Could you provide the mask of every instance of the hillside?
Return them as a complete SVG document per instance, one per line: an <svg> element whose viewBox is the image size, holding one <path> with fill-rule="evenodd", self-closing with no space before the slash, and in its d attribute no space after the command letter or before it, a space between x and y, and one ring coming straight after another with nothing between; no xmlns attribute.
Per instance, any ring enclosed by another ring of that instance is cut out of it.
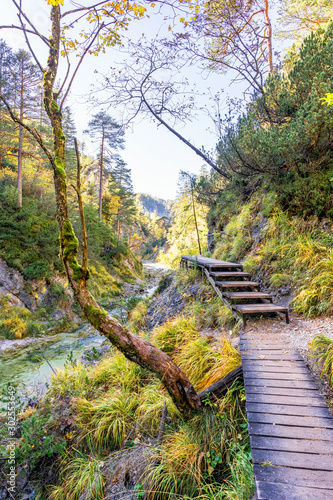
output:
<svg viewBox="0 0 333 500"><path fill-rule="evenodd" d="M136 195L136 199L138 204L147 214L152 215L154 214L159 217L170 217L172 204L172 201L168 200L164 200L152 196L147 194L140 193Z"/></svg>

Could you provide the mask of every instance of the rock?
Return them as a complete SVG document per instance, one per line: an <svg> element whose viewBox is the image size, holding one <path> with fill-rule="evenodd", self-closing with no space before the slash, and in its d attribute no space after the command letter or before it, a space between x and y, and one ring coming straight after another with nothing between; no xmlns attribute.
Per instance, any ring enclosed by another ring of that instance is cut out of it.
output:
<svg viewBox="0 0 333 500"><path fill-rule="evenodd" d="M4 287L0 287L0 297L7 297L8 299L8 304L9 306L20 307L25 307L25 304L17 297L10 292L5 288Z"/></svg>
<svg viewBox="0 0 333 500"><path fill-rule="evenodd" d="M50 317L53 320L59 320L65 317L66 315L65 311L60 309L58 309L54 311Z"/></svg>
<svg viewBox="0 0 333 500"><path fill-rule="evenodd" d="M92 365L96 365L105 355L111 348L112 346L110 342L106 340L101 346L95 347L92 349L86 350L81 357L81 361L84 366Z"/></svg>
<svg viewBox="0 0 333 500"><path fill-rule="evenodd" d="M102 472L106 478L105 491L104 492L105 498L114 498L118 500L137 500L137 493L133 488L140 483L144 472L155 449L144 445L133 448L129 448L108 458L102 470Z"/></svg>
<svg viewBox="0 0 333 500"><path fill-rule="evenodd" d="M9 267L6 262L2 259L0 259L0 285L6 289L14 295L18 295L24 288L24 279L21 273L14 269Z"/></svg>
<svg viewBox="0 0 333 500"><path fill-rule="evenodd" d="M148 308L147 313L147 327L149 331L158 326L163 324L167 321L180 314L188 302L189 298L196 298L198 295L200 287L200 283L192 285L186 292L186 296L183 296L172 281L167 288L161 293L157 297Z"/></svg>
<svg viewBox="0 0 333 500"><path fill-rule="evenodd" d="M278 290L278 292L280 295L285 296L290 294L291 290L290 286L287 285L287 286L280 287Z"/></svg>
<svg viewBox="0 0 333 500"><path fill-rule="evenodd" d="M215 243L214 233L212 228L209 228L207 235L207 240L208 250L211 252L213 252L216 242Z"/></svg>

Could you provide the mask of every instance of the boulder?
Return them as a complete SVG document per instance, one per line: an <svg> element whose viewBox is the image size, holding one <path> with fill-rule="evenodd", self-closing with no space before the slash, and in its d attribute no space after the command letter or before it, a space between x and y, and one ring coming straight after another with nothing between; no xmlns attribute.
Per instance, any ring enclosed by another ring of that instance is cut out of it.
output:
<svg viewBox="0 0 333 500"><path fill-rule="evenodd" d="M134 448L128 448L108 458L104 465L102 472L106 479L105 490L104 492L105 498L114 498L118 500L136 500L138 495L134 489L142 480L142 476L154 451L152 447L146 445L142 445Z"/></svg>
<svg viewBox="0 0 333 500"><path fill-rule="evenodd" d="M9 306L21 307L25 307L25 304L17 297L10 292L5 288L2 286L0 286L0 297L7 297Z"/></svg>
<svg viewBox="0 0 333 500"><path fill-rule="evenodd" d="M10 292L14 295L18 295L24 288L24 278L20 272L12 268L10 268L4 260L0 258L0 285Z"/></svg>

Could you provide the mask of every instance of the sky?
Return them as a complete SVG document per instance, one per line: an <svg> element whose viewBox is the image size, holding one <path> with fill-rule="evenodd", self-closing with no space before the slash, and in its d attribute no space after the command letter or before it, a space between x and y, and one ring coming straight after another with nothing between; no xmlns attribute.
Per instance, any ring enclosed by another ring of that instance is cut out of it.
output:
<svg viewBox="0 0 333 500"><path fill-rule="evenodd" d="M121 154L131 171L135 193L143 192L164 199L174 199L176 195L179 172L184 170L195 174L199 173L205 162L170 132L162 126L158 126L152 121L139 119L126 132L126 148ZM94 152L94 147L83 133L92 114L101 110L90 106L84 97L91 92L91 85L95 83L96 75L94 68L106 73L108 69L120 55L113 47L99 57L91 56L86 57L79 71L71 92L69 103L73 112L79 140L87 142L85 152ZM197 148L204 146L206 150L213 150L217 142L217 137L214 131L213 123L203 111L199 116L190 123L177 129L184 137L192 142ZM201 72L196 68L191 68L186 71L186 76L193 82L197 83L201 91L210 86L214 92L223 88L232 96L241 94L238 86L230 86L230 80L223 75L211 75L211 79L203 80ZM133 40L144 32L146 36L153 36L168 29L169 21L163 20L163 16L154 13L149 19L131 22L128 34ZM45 0L23 0L23 10L27 13L34 24L41 32L45 33L49 26L49 17L50 7ZM17 30L1 30L0 35L13 49L26 48L23 34ZM1 24L17 24L16 10L10 0L0 0L1 5L6 5L5 9L1 9ZM46 46L38 42L36 46L41 62L46 65ZM70 0L64 0L64 9L70 7ZM114 112L111 109L110 114L116 118L120 110ZM85 4L86 0L82 0L80 4Z"/></svg>

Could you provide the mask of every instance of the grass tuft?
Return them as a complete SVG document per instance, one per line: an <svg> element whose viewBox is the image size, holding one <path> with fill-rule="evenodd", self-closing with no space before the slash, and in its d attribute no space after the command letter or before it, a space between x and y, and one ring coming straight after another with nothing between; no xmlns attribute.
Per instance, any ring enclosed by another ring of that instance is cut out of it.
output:
<svg viewBox="0 0 333 500"><path fill-rule="evenodd" d="M310 350L312 358L316 359L318 365L321 369L321 376L326 375L330 381L330 383L333 387L333 340L329 338L324 335L320 335L315 337L312 341L310 345Z"/></svg>

